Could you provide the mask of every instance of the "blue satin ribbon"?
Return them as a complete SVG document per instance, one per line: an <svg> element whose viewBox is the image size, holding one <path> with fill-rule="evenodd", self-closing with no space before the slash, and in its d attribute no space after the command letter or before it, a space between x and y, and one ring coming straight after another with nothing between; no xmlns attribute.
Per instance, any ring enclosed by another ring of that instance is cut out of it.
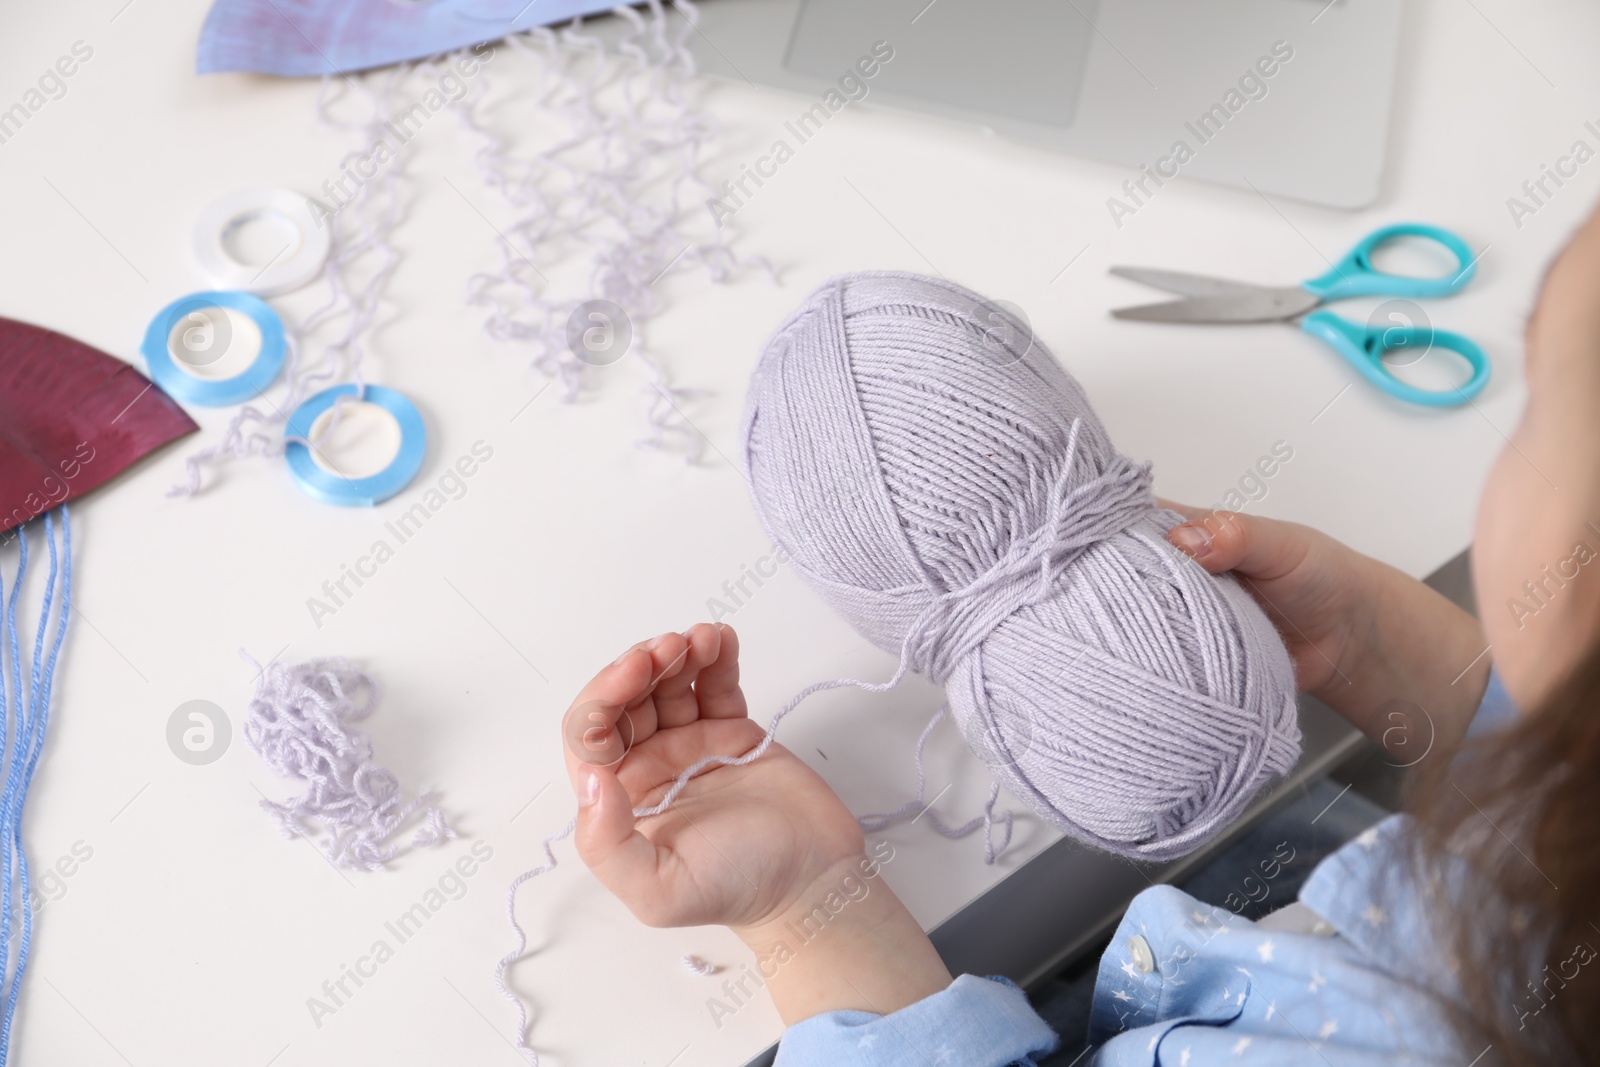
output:
<svg viewBox="0 0 1600 1067"><path fill-rule="evenodd" d="M331 472L319 465L305 444L292 440L286 444L285 455L292 476L306 494L322 502L338 506L373 506L397 494L409 484L421 468L426 448L426 432L420 412L410 400L396 391L375 385L360 386L349 384L328 389L312 397L294 411L285 429L285 438L310 440L316 420L342 397L347 396L381 407L394 417L400 428L401 438L400 448L390 464L376 474L354 479Z"/></svg>
<svg viewBox="0 0 1600 1067"><path fill-rule="evenodd" d="M537 26L565 22L579 16L608 11L617 6L617 0L348 0L216 0L203 24L197 51L198 74L245 71L295 77L358 71L436 55L496 40Z"/></svg>

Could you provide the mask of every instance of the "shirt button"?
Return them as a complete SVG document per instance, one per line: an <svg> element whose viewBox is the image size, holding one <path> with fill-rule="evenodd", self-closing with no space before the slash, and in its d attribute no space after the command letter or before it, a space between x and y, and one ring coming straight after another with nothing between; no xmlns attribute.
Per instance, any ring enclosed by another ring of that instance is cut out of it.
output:
<svg viewBox="0 0 1600 1067"><path fill-rule="evenodd" d="M1149 945L1145 938L1139 935L1133 935L1129 941L1128 948L1134 968L1141 974L1147 974L1153 971L1155 966L1153 954Z"/></svg>

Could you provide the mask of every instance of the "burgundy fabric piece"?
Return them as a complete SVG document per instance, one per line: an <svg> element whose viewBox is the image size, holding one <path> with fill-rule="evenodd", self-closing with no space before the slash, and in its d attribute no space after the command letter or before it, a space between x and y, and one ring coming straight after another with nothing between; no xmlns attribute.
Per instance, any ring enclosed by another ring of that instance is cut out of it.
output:
<svg viewBox="0 0 1600 1067"><path fill-rule="evenodd" d="M199 428L177 403L130 365L64 335L18 321L0 318L0 533L10 529L69 499L73 499L104 483L153 450Z"/></svg>

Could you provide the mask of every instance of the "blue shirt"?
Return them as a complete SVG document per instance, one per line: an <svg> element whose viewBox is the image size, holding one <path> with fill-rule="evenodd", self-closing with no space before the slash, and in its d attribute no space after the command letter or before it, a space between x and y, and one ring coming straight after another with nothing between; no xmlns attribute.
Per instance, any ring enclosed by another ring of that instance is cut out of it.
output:
<svg viewBox="0 0 1600 1067"><path fill-rule="evenodd" d="M1096 1067L1317 1064L1332 1067L1461 1064L1441 1001L1451 997L1454 963L1430 920L1429 888L1412 881L1400 853L1406 816L1395 815L1368 829L1318 865L1302 889L1297 903L1257 923L1204 903L1171 886L1157 886L1134 897L1099 966L1089 1031ZM832 1067L841 1063L895 1067L1003 1067L1030 1064L1056 1047L1057 1038L1010 981L963 975L945 990L886 1017L859 1011L828 1012L790 1027L781 1044L774 1067ZM1506 725L1517 713L1494 672L1468 737Z"/></svg>

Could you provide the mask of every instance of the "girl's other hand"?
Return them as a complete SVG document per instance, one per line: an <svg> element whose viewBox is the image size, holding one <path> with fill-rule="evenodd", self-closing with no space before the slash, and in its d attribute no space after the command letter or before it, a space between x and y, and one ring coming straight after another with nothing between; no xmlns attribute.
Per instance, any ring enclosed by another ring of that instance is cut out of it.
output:
<svg viewBox="0 0 1600 1067"><path fill-rule="evenodd" d="M1213 512L1161 501L1188 519L1168 532L1169 540L1211 573L1234 572L1274 622L1294 663L1300 688L1332 706L1376 742L1407 763L1438 747L1449 751L1460 741L1485 691L1490 667L1483 630L1475 618L1421 582L1308 526L1227 512Z"/></svg>
<svg viewBox="0 0 1600 1067"><path fill-rule="evenodd" d="M854 817L819 775L776 742L758 759L742 766L715 765L693 778L666 811L637 820L633 809L657 805L681 772L707 756L741 757L761 741L765 730L750 719L739 681L738 640L731 626L699 623L684 634L668 633L630 648L587 683L564 719L567 770L580 805L576 834L577 852L600 880L644 923L659 927L722 924L738 930L756 927L785 911L823 872L864 855L864 837Z"/></svg>
<svg viewBox="0 0 1600 1067"><path fill-rule="evenodd" d="M1212 574L1234 571L1269 616L1283 637L1294 664L1300 690L1316 694L1338 681L1350 658L1371 629L1372 577L1365 565L1374 562L1308 526L1222 511L1210 511L1162 500L1161 504L1185 516L1188 521L1170 530L1167 539Z"/></svg>

